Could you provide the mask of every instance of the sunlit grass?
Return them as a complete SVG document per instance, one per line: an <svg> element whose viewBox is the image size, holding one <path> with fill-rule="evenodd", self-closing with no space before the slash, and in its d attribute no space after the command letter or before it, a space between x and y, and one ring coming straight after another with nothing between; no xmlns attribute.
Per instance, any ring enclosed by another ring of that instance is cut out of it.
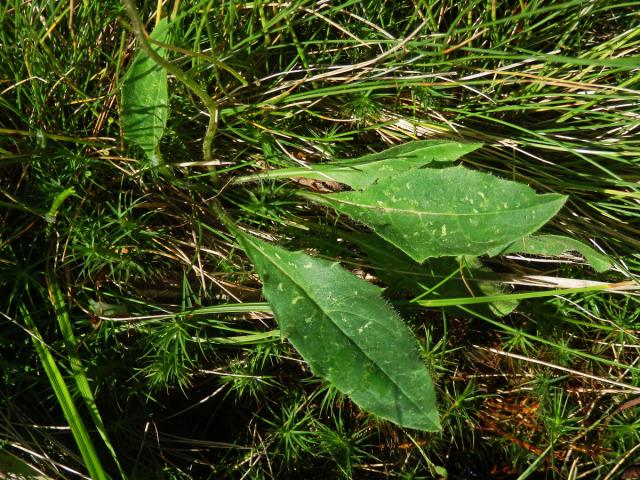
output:
<svg viewBox="0 0 640 480"><path fill-rule="evenodd" d="M118 89L136 49L125 8L114 2L6 1L0 6L0 284L3 294L0 359L3 369L0 409L0 445L54 479L107 470L114 479L119 473L103 440L108 437L126 476L152 478L429 478L443 466L452 478L488 477L494 471L512 479L544 471L548 478L620 478L633 464L640 431L635 409L624 405L638 394L638 298L632 290L610 294L592 289L568 291L560 284L544 291L521 282L528 276L634 284L639 273L640 215L638 179L640 96L638 2L438 1L396 4L374 0L358 2L139 2L142 19L152 29L158 12L175 17L171 62L189 75L215 101L218 117L212 152L220 187L215 186L211 169L203 165L202 141L209 123L207 104L171 75L171 117L161 148L169 170L150 170L141 152L123 142ZM417 138L444 138L482 142L485 147L465 157L464 165L529 184L538 191L570 195L569 203L546 230L583 240L614 259L615 269L598 275L574 255L545 262L514 256L490 262L513 281L503 295L530 296L508 318L467 318L440 305L412 306L397 291L391 299L407 315L420 341L423 358L438 381L442 434L409 433L363 414L344 397L314 378L292 348L281 340L253 269L208 207L213 197L221 201L247 229L321 256L337 258L363 276L376 273L353 237L354 226L324 210L301 206L294 189L333 187L272 181L233 186L233 176L358 156ZM56 280L55 310L46 289L46 276ZM89 414L90 404L83 376L92 392L98 417ZM86 409L68 421L60 407ZM73 335L78 350L68 350Z"/></svg>

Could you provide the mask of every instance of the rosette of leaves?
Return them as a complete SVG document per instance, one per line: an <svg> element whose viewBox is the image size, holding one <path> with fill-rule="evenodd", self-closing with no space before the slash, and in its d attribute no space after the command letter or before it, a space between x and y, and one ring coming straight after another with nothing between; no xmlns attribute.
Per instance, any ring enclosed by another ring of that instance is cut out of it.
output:
<svg viewBox="0 0 640 480"><path fill-rule="evenodd" d="M488 273L476 260L478 256L512 252L553 255L568 251L580 251L597 270L608 268L608 259L573 239L555 236L531 236L560 211L568 197L553 193L539 194L528 186L453 164L458 159L481 145L446 140L415 141L354 160L318 165L308 168L282 169L236 179L236 183L272 179L305 178L338 182L351 190L327 194L302 192L302 198L330 208L374 232L360 242L382 280L413 292L458 296L468 291L471 296L496 291L494 282L476 282L471 290L451 275L464 264L473 272ZM380 288L355 275L338 264L300 252L291 252L243 232L215 200L213 209L254 264L263 284L263 291L279 323L283 337L289 340L309 365L313 373L328 380L362 408L399 425L429 431L440 430L434 387L418 352L418 344L408 326L382 297ZM127 71L122 92L123 124L127 140L141 147L152 163L159 159L158 145L168 116L166 72L139 51ZM168 40L168 25L162 20L150 36L164 43ZM493 305L493 314L503 314L514 308L514 304Z"/></svg>
<svg viewBox="0 0 640 480"><path fill-rule="evenodd" d="M351 237L369 257L380 278L392 287L399 287L417 295L424 292L452 298L500 293L500 285L488 275L492 272L478 261L479 256L510 252L555 255L568 251L579 251L599 270L608 266L606 258L576 240L558 236L532 235L561 210L568 197L554 193L538 194L528 186L452 164L461 156L476 149L481 145L439 140L413 142L355 160L321 165L306 169L283 169L242 178L242 182L264 178L307 178L337 182L347 185L352 190L329 194L301 193L304 199L332 208L369 228L374 234ZM291 252L241 233L238 241L253 262L264 284L264 294L274 310L284 337L290 340L316 374L328 380L364 409L403 426L432 431L440 429L434 390L410 330L381 298L379 289L334 263L318 259L301 252ZM482 314L505 315L518 305L511 300L474 307ZM454 273L462 268L467 270L468 280Z"/></svg>

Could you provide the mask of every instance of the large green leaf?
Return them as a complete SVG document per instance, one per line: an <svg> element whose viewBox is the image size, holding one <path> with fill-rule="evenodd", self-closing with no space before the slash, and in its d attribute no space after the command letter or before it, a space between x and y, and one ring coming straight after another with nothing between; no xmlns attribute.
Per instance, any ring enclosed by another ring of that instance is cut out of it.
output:
<svg viewBox="0 0 640 480"><path fill-rule="evenodd" d="M283 337L288 338L317 375L327 379L362 408L402 426L431 431L440 429L433 385L425 366L419 357L417 342L401 319L381 297L379 288L353 275L338 264L309 256L301 252L291 252L246 235L240 235L237 240L253 262L264 283L264 294L270 304L279 323Z"/></svg>
<svg viewBox="0 0 640 480"><path fill-rule="evenodd" d="M601 254L591 247L573 238L556 235L534 235L520 239L503 249L496 249L488 252L491 256L500 254L519 253L547 256L558 256L568 252L574 251L583 255L585 259L596 271L601 272L605 271L611 267L612 263L605 255Z"/></svg>
<svg viewBox="0 0 640 480"><path fill-rule="evenodd" d="M566 197L558 194L539 195L528 186L458 166L444 169L417 169L394 177L381 180L363 191L353 191L327 195L303 194L309 199L330 205L337 210L370 227L378 234L419 262L431 257L466 255L482 255L491 249L503 247L537 230L556 214L566 201Z"/></svg>
<svg viewBox="0 0 640 480"><path fill-rule="evenodd" d="M475 257L466 257L459 259L453 257L431 258L420 265L399 250L375 235L352 235L348 237L353 241L366 253L372 267L391 293L404 293L413 296L419 296L423 299L456 298L471 296L496 295L504 292L505 287L492 277L496 276ZM471 308L443 307L450 314L467 317L475 312L485 316L492 315L502 316L510 313L518 306L518 301L511 300L475 305Z"/></svg>
<svg viewBox="0 0 640 480"><path fill-rule="evenodd" d="M155 165L160 165L162 161L158 147L159 142L164 133L168 116L168 87L167 72L146 55L144 51L138 51L135 56L125 75L122 90L122 121L125 138L129 141L141 147L150 161ZM152 39L166 43L169 35L169 25L166 19L162 19L150 35ZM167 53L165 49L153 47L161 57L166 57Z"/></svg>
<svg viewBox="0 0 640 480"><path fill-rule="evenodd" d="M437 162L444 166L456 160L462 156L479 148L482 144L472 143L466 143L444 140L425 140L412 142L394 147L381 152L363 156L353 160L314 165L309 168L289 168L272 171L249 177L244 177L238 182L270 178L308 178L323 181L333 181L346 184L355 189L363 189L376 182L399 174L411 169L420 167Z"/></svg>

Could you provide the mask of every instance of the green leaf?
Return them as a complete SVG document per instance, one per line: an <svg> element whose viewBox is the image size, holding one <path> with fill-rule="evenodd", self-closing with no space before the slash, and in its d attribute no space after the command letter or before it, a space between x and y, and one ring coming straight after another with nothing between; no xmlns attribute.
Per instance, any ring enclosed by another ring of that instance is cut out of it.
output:
<svg viewBox="0 0 640 480"><path fill-rule="evenodd" d="M143 51L139 51L135 56L125 75L122 90L122 121L125 138L143 149L148 159L156 166L162 163L158 146L166 126L168 115L168 87L167 72L146 55ZM166 44L169 36L169 25L166 19L162 19L151 33L150 38ZM167 50L152 46L159 55L166 58Z"/></svg>
<svg viewBox="0 0 640 480"><path fill-rule="evenodd" d="M465 257L459 260L453 257L432 258L427 260L422 264L418 264L402 252L375 235L350 235L349 239L355 242L366 254L379 278L388 286L391 293L407 293L412 296L418 296L422 299L455 298L470 296L494 295L505 293L502 285L493 279L493 271L482 265L476 257ZM503 316L512 312L518 306L518 300L476 305L472 308L460 309L454 306L441 308L454 315L467 317L476 312L486 316L490 315Z"/></svg>
<svg viewBox="0 0 640 480"><path fill-rule="evenodd" d="M358 159L327 164L314 165L309 168L290 168L277 170L239 179L240 184L245 181L269 178L308 178L323 181L333 181L349 185L355 189L363 189L383 179L395 176L408 170L421 167L437 162L445 167L462 156L479 148L482 144L472 143L464 143L445 140L423 140L396 146L381 152L363 156Z"/></svg>
<svg viewBox="0 0 640 480"><path fill-rule="evenodd" d="M431 257L466 255L480 256L495 248L504 247L517 240L536 231L557 213L566 201L566 197L558 194L539 195L528 186L458 166L444 169L420 169L382 180L363 191L345 192L327 195L319 195L306 192L300 194L312 200L330 205L337 210L370 227L379 235L419 262Z"/></svg>
<svg viewBox="0 0 640 480"><path fill-rule="evenodd" d="M547 256L549 257L562 255L567 252L574 251L580 253L585 259L596 271L601 272L608 270L612 264L610 260L605 255L601 254L591 247L575 239L557 235L535 235L520 239L503 249L494 249L487 253L492 256L501 254L518 253Z"/></svg>
<svg viewBox="0 0 640 480"><path fill-rule="evenodd" d="M301 252L291 252L240 233L237 240L253 262L264 283L264 294L269 302L280 325L282 335L288 339L308 363L313 373L330 381L362 408L402 426L431 431L440 430L433 385L426 368L419 356L416 340L401 319L381 297L379 288L353 275L338 264L309 256Z"/></svg>

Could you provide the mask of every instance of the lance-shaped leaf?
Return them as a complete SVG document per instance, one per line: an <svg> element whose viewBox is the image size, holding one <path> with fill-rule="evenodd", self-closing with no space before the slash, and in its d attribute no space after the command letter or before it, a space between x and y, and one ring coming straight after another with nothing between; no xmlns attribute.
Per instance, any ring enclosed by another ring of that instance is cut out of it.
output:
<svg viewBox="0 0 640 480"><path fill-rule="evenodd" d="M601 254L591 247L573 238L556 235L534 235L520 239L512 244L503 249L496 249L488 252L491 256L500 254L519 253L547 256L558 256L568 252L574 251L580 253L585 259L596 271L601 272L605 271L611 267L611 262L605 255Z"/></svg>
<svg viewBox="0 0 640 480"><path fill-rule="evenodd" d="M154 166L162 163L158 147L160 140L164 133L168 116L168 87L167 72L157 64L141 50L137 52L125 75L122 90L122 121L125 138L129 141L141 147ZM169 35L169 25L166 19L162 19L150 35L151 39L166 43ZM164 58L167 54L166 50L152 45L156 52Z"/></svg>
<svg viewBox="0 0 640 480"><path fill-rule="evenodd" d="M263 291L275 314L282 333L300 353L315 374L328 380L362 408L402 426L431 431L439 430L440 426L431 379L419 355L416 341L407 327L381 296L379 288L353 275L338 264L309 256L301 252L291 252L243 234L238 237L239 243L251 259L264 284Z"/></svg>
<svg viewBox="0 0 640 480"><path fill-rule="evenodd" d="M557 213L566 201L566 197L558 194L539 195L528 186L458 166L444 169L418 169L390 178L384 179L362 191L353 191L327 195L303 194L306 198L329 205L337 210L370 227L379 235L406 253L418 263L430 257L466 255L481 255L492 249L506 246L515 241L536 231Z"/></svg>
<svg viewBox="0 0 640 480"><path fill-rule="evenodd" d="M422 140L396 146L381 152L363 156L353 160L314 165L309 168L290 168L271 171L252 176L242 177L236 181L240 183L248 181L271 178L307 178L322 181L332 181L346 184L355 189L363 189L383 179L395 176L408 170L435 163L446 166L466 154L479 148L482 144L474 143L466 143L444 140Z"/></svg>

